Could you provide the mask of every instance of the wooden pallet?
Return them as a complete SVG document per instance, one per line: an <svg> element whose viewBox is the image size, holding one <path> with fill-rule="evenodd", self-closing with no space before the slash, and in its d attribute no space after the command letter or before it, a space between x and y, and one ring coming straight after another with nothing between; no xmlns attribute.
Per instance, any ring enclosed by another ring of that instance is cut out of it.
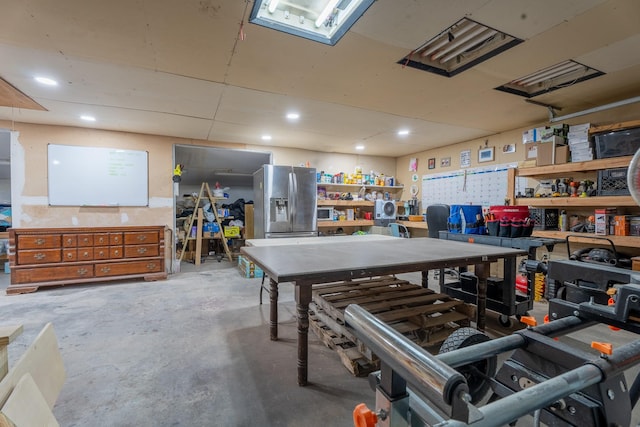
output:
<svg viewBox="0 0 640 427"><path fill-rule="evenodd" d="M420 346L428 349L440 344L458 327L467 326L475 315L475 307L464 302L394 277L382 277L378 278L334 283L314 286L310 308L310 327L327 346L337 351L348 370L358 376L365 375L379 368L379 362L376 356L345 326L344 311L349 304L357 304Z"/></svg>

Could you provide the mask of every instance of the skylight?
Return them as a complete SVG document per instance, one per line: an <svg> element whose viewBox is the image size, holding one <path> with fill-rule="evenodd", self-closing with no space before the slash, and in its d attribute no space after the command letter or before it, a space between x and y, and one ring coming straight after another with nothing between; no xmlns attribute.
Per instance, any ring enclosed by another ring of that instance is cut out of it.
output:
<svg viewBox="0 0 640 427"><path fill-rule="evenodd" d="M579 63L572 60L568 60L549 67L544 68L535 72L519 78L518 78L495 89L529 98L545 93L557 90L605 74L600 71Z"/></svg>
<svg viewBox="0 0 640 427"><path fill-rule="evenodd" d="M451 77L484 61L524 41L469 19L463 18L397 62L404 65L445 76Z"/></svg>
<svg viewBox="0 0 640 427"><path fill-rule="evenodd" d="M335 45L340 39L375 0L256 0L252 9L249 22L326 44Z"/></svg>

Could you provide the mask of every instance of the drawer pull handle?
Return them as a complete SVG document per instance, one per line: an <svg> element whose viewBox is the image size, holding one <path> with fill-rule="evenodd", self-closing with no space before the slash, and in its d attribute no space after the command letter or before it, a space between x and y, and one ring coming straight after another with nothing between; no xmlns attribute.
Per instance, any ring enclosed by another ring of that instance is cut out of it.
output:
<svg viewBox="0 0 640 427"><path fill-rule="evenodd" d="M99 243L105 243L105 239L101 237L99 239Z"/></svg>
<svg viewBox="0 0 640 427"><path fill-rule="evenodd" d="M142 241L146 240L147 236L145 235L138 235L137 238L138 241Z"/></svg>
<svg viewBox="0 0 640 427"><path fill-rule="evenodd" d="M150 270L154 270L156 268L156 264L154 263L148 263L147 265L147 269Z"/></svg>
<svg viewBox="0 0 640 427"><path fill-rule="evenodd" d="M83 276L87 274L88 272L88 270L84 268L81 268L77 270L78 275Z"/></svg>
<svg viewBox="0 0 640 427"><path fill-rule="evenodd" d="M120 241L119 237L114 237L114 242L119 243Z"/></svg>
<svg viewBox="0 0 640 427"><path fill-rule="evenodd" d="M100 257L103 257L104 255L104 251L100 251L99 254Z"/></svg>
<svg viewBox="0 0 640 427"><path fill-rule="evenodd" d="M69 238L67 240L67 244L70 245L73 243L73 239Z"/></svg>
<svg viewBox="0 0 640 427"><path fill-rule="evenodd" d="M34 255L34 258L37 260L41 260L47 257L46 256L44 253L38 253Z"/></svg>
<svg viewBox="0 0 640 427"><path fill-rule="evenodd" d="M114 253L114 255L118 256L119 254L119 250L115 250Z"/></svg>
<svg viewBox="0 0 640 427"><path fill-rule="evenodd" d="M143 254L147 252L147 248L138 248L137 251L139 254Z"/></svg>
<svg viewBox="0 0 640 427"><path fill-rule="evenodd" d="M106 273L110 272L110 267L102 267L101 270L101 272Z"/></svg>
<svg viewBox="0 0 640 427"><path fill-rule="evenodd" d="M68 254L67 252L67 258L71 259L72 257L73 259L73 253L69 252Z"/></svg>
<svg viewBox="0 0 640 427"><path fill-rule="evenodd" d="M45 243L45 239L39 238L35 240L35 244L38 245L43 245Z"/></svg>

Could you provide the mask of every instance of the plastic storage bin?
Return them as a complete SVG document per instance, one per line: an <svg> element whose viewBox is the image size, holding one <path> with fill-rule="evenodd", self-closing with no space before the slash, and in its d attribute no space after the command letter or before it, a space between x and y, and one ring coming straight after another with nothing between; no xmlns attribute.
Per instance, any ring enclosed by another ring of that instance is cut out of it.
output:
<svg viewBox="0 0 640 427"><path fill-rule="evenodd" d="M633 128L601 134L596 134L595 138L596 158L607 158L633 155L640 147L640 127L636 128Z"/></svg>
<svg viewBox="0 0 640 427"><path fill-rule="evenodd" d="M614 169L607 169L598 171L597 195L600 196L625 195L631 195L627 183L627 168L616 168Z"/></svg>

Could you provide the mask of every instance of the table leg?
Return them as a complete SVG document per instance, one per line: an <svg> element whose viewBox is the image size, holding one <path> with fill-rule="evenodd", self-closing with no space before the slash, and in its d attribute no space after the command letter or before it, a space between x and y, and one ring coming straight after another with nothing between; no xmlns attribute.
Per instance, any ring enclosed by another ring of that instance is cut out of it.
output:
<svg viewBox="0 0 640 427"><path fill-rule="evenodd" d="M422 282L422 287L424 288L428 288L429 270L424 270L421 272Z"/></svg>
<svg viewBox="0 0 640 427"><path fill-rule="evenodd" d="M487 289L487 280L490 270L490 263L475 264L475 274L478 279L477 290L477 309L476 328L480 331L484 332L486 320L486 311Z"/></svg>
<svg viewBox="0 0 640 427"><path fill-rule="evenodd" d="M270 339L275 342L278 338L278 283L272 279L270 279Z"/></svg>
<svg viewBox="0 0 640 427"><path fill-rule="evenodd" d="M307 385L308 364L308 340L309 318L308 310L312 297L312 287L309 285L302 285L296 284L295 289L296 309L297 313L298 335L298 359L297 363L298 373L298 385L303 386Z"/></svg>

